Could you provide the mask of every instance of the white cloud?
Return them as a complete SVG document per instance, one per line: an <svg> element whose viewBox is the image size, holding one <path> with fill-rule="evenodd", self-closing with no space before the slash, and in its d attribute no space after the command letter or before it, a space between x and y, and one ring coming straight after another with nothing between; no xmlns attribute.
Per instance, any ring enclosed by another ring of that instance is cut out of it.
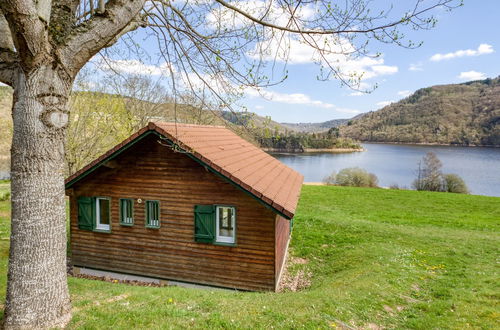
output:
<svg viewBox="0 0 500 330"><path fill-rule="evenodd" d="M392 101L382 101L375 104L380 107L384 107L389 105L395 102L391 100Z"/></svg>
<svg viewBox="0 0 500 330"><path fill-rule="evenodd" d="M108 58L101 58L96 63L99 68L106 71L111 71L111 70L123 73L133 74L150 75L170 75L169 65L165 62L159 65L153 65L145 64L137 60L116 60ZM171 67L174 73L176 72L175 69Z"/></svg>
<svg viewBox="0 0 500 330"><path fill-rule="evenodd" d="M432 61L438 61L447 60L455 58L464 57L476 56L493 53L494 51L492 46L488 44L480 44L476 50L470 49L463 50L459 50L454 52L443 54L438 53L438 54L433 55L430 59Z"/></svg>
<svg viewBox="0 0 500 330"><path fill-rule="evenodd" d="M268 100L275 102L290 104L299 104L317 107L324 108L332 108L335 106L333 104L311 99L308 95L300 93L293 93L291 94L275 92L276 91L262 90L248 89L244 92L248 95L254 97L262 97Z"/></svg>
<svg viewBox="0 0 500 330"><path fill-rule="evenodd" d="M292 94L283 93L267 90L246 89L245 92L247 96L254 97L262 97L270 101L275 102L289 104L294 104L310 106L325 109L330 109L338 112L352 114L357 114L361 113L361 111L353 109L336 107L334 104L312 99L311 97L305 94L301 93L290 93ZM257 109L260 106L256 106Z"/></svg>
<svg viewBox="0 0 500 330"><path fill-rule="evenodd" d="M256 104L255 109L260 110L264 109L264 106L258 105L257 106Z"/></svg>
<svg viewBox="0 0 500 330"><path fill-rule="evenodd" d="M364 80L383 75L390 75L398 72L398 67L385 65L383 58L376 58L368 56L356 57L357 49L348 39L335 35L310 35L300 39L290 33L280 34L265 32L261 39L246 56L256 60L285 62L289 64L297 64L320 63L324 65L330 65L347 76L360 77ZM271 2L260 0L241 0L229 2L233 5L256 17L265 16L267 21L277 25L286 26L290 24L290 15L289 10L278 4L280 2ZM220 7L211 12L206 18L208 26L222 28L226 26L232 29L250 24L249 20L224 7ZM299 28L304 27L302 22L314 20L318 15L322 15L314 5L301 5L296 8L294 24L299 24Z"/></svg>
<svg viewBox="0 0 500 330"><path fill-rule="evenodd" d="M410 71L423 71L423 65L420 61L419 63L414 63L410 64L409 68L407 69Z"/></svg>
<svg viewBox="0 0 500 330"><path fill-rule="evenodd" d="M486 76L484 73L471 70L472 71L461 72L458 78L464 80L481 80L486 78Z"/></svg>
<svg viewBox="0 0 500 330"><path fill-rule="evenodd" d="M357 92L353 92L348 95L351 96L362 96L367 94L360 91L355 91Z"/></svg>
<svg viewBox="0 0 500 330"><path fill-rule="evenodd" d="M285 62L289 64L298 64L321 63L327 67L327 63L340 71L345 75L359 77L363 80L373 78L377 76L394 74L398 72L398 66L393 66L385 65L382 57L377 58L366 56L356 58L348 55L356 52L356 48L347 40L334 36L319 36L311 37L310 43L314 42L318 47L323 49L323 55L314 47L302 40L298 40L293 36L288 35L283 38L273 38L257 43L252 51L246 53L249 57L256 60Z"/></svg>
<svg viewBox="0 0 500 330"><path fill-rule="evenodd" d="M221 95L237 92L237 87L227 80L222 73L207 74L203 73L187 72L177 69L177 67L164 62L158 65L145 64L137 60L116 60L108 58L101 58L96 61L96 66L102 70L107 71L114 71L127 74L147 75L169 77L173 73L178 89L191 89L197 92L207 91L211 91Z"/></svg>
<svg viewBox="0 0 500 330"><path fill-rule="evenodd" d="M397 95L402 97L406 97L412 94L412 92L408 90L401 90L403 91L399 91L398 90Z"/></svg>
<svg viewBox="0 0 500 330"><path fill-rule="evenodd" d="M376 75L388 75L393 74L398 72L398 67L396 66L378 65L374 66L371 67L371 68Z"/></svg>
<svg viewBox="0 0 500 330"><path fill-rule="evenodd" d="M274 2L269 3L269 1L259 0L240 0L238 1L230 1L231 5L255 17L261 17L265 16L265 20L274 24L282 26L286 26L289 24L291 17L289 10L285 7L279 5ZM242 28L247 25L253 23L251 20L224 6L219 6L208 13L205 19L208 27L221 30ZM295 23L301 25L301 20L311 20L317 13L312 5L300 5L294 12Z"/></svg>

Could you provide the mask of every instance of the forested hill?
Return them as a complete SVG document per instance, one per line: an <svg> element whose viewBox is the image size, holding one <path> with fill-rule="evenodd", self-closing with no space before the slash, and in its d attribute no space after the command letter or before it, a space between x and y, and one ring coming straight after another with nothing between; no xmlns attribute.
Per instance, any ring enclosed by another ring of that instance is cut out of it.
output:
<svg viewBox="0 0 500 330"><path fill-rule="evenodd" d="M280 124L292 130L303 132L324 132L329 130L329 129L338 127L347 123L351 119L335 119L327 121L318 123L282 123Z"/></svg>
<svg viewBox="0 0 500 330"><path fill-rule="evenodd" d="M368 113L360 118L353 120L340 128L341 136L353 138L357 140L375 142L429 143L463 145L500 146L500 77L493 79L488 79L460 84L441 85L417 90L414 94L398 102L385 107L380 110Z"/></svg>

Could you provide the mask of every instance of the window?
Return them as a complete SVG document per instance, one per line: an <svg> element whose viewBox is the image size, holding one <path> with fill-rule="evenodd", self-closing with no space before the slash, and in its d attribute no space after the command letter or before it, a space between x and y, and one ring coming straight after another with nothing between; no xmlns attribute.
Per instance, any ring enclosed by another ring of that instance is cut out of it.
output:
<svg viewBox="0 0 500 330"><path fill-rule="evenodd" d="M120 199L120 224L124 226L132 226L134 222L133 213L133 200L131 199Z"/></svg>
<svg viewBox="0 0 500 330"><path fill-rule="evenodd" d="M151 228L159 228L160 226L160 219L159 215L160 215L159 201L146 201L146 227Z"/></svg>
<svg viewBox="0 0 500 330"><path fill-rule="evenodd" d="M235 211L234 207L220 206L216 206L216 241L224 243L235 243Z"/></svg>
<svg viewBox="0 0 500 330"><path fill-rule="evenodd" d="M97 198L96 199L96 224L95 229L97 230L110 231L110 223L111 225L110 216L110 199L108 198L99 197Z"/></svg>
<svg viewBox="0 0 500 330"><path fill-rule="evenodd" d="M203 205L195 205L195 230L194 237L196 242L231 245L236 244L236 208L231 206Z"/></svg>
<svg viewBox="0 0 500 330"><path fill-rule="evenodd" d="M82 196L77 198L78 210L78 228L84 230L99 231L110 232L111 228L111 212L110 214L111 199L106 197L84 197Z"/></svg>

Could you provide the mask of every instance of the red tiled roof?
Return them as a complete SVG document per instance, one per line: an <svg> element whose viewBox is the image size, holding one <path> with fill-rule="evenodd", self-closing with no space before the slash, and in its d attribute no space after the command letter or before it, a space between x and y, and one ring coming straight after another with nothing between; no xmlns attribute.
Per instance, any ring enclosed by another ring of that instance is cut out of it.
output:
<svg viewBox="0 0 500 330"><path fill-rule="evenodd" d="M244 189L288 218L293 218L298 201L303 180L303 176L252 144L237 135L223 126L212 126L155 122L148 125L106 153L66 179L67 188L80 179L81 176L91 169L103 163L116 152L143 134L149 131L155 131L178 145L185 150L190 151L193 156Z"/></svg>

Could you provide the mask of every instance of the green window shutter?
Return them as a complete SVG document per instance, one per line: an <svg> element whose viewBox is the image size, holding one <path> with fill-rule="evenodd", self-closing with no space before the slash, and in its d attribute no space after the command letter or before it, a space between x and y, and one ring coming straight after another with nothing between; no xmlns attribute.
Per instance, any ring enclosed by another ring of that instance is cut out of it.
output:
<svg viewBox="0 0 500 330"><path fill-rule="evenodd" d="M195 220L195 231L194 235L196 243L197 242L212 243L215 239L215 206L211 205L196 205L194 210Z"/></svg>
<svg viewBox="0 0 500 330"><path fill-rule="evenodd" d="M95 199L92 197L79 197L77 201L78 205L78 228L85 230L93 230L95 226Z"/></svg>

